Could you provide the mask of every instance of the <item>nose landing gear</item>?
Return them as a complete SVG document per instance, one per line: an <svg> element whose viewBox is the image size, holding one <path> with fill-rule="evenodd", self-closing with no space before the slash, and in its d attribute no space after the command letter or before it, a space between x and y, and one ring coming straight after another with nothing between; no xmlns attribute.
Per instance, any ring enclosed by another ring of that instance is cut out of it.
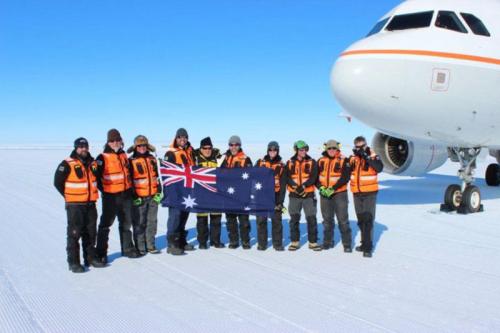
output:
<svg viewBox="0 0 500 333"><path fill-rule="evenodd" d="M445 191L444 202L441 206L441 210L446 212L457 211L457 213L464 214L474 213L483 211L483 206L481 203L481 194L479 188L473 184L474 179L473 177L476 166L476 160L481 150L480 148L464 148L452 147L449 152L453 155L452 160L457 160L460 164L460 168L458 172L458 176L462 181L462 186L454 184L449 186Z"/></svg>

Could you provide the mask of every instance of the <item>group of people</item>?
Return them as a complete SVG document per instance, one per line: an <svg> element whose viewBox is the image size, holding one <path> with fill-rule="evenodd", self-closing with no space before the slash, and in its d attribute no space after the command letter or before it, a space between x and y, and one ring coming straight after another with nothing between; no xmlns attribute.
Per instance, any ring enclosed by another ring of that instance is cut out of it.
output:
<svg viewBox="0 0 500 333"><path fill-rule="evenodd" d="M160 253L155 244L158 208L163 197L157 157L155 148L143 134L136 137L132 146L125 153L123 140L118 130L110 129L107 136L107 142L102 153L95 160L89 152L89 142L84 138L76 138L71 155L59 164L54 177L54 185L64 198L67 215L67 259L70 270L75 273L84 272L85 266L103 267L107 265L107 254L110 228L117 216L122 255L131 258ZM284 251L282 216L286 191L289 195L288 210L289 214L290 240L288 250L294 251L300 248L300 222L302 210L306 218L309 249L316 251L327 250L334 246L334 221L336 216L345 253L352 253L352 237L348 214L348 186L353 194L354 204L361 236L361 244L354 249L362 252L364 257L371 257L373 246L372 238L378 188L378 174L383 168L381 160L368 146L365 138L360 136L354 139L353 154L349 157L342 155L340 143L334 140L326 141L321 158L316 161L308 155L309 145L301 140L294 143L295 154L285 163L279 153L280 147L277 141L268 143L266 155L255 163L255 167L265 167L273 170L275 183L275 209L271 217L272 245L276 251ZM164 157L165 161L186 166L233 168L254 167L252 160L243 152L241 139L237 136L231 136L228 142L228 150L223 154L213 146L210 137L204 138L197 150L190 145L188 133L184 128L180 128ZM186 227L189 212L169 206L167 226L168 254L181 255L196 248L188 242ZM218 213L197 213L197 231L198 249L224 248L225 244L221 240L222 212ZM243 249L250 249L250 220L248 214L225 213L230 249L237 249L241 245ZM268 241L268 217L257 215L257 250L266 250ZM320 207L323 220L323 243L318 243L316 191L320 195ZM102 213L98 228L96 203L100 191L102 195ZM84 267L80 259L80 238L82 243Z"/></svg>

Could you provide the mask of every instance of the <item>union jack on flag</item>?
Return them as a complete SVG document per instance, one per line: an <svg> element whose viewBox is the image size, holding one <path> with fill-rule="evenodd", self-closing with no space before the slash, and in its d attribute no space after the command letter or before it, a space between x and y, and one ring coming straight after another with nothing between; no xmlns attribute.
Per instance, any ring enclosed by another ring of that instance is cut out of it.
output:
<svg viewBox="0 0 500 333"><path fill-rule="evenodd" d="M217 192L217 188L211 185L216 185L216 177L215 172L216 168L208 168L204 167L200 168L196 168L186 165L179 165L165 161L162 161L160 171L162 178L162 182L165 187L178 182L184 182L184 188L194 188L195 184L197 184L212 192Z"/></svg>

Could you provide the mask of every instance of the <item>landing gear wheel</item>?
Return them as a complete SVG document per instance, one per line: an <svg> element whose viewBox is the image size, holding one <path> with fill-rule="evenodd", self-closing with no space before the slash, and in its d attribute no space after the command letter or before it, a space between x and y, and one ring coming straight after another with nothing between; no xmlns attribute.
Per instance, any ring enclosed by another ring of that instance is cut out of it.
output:
<svg viewBox="0 0 500 333"><path fill-rule="evenodd" d="M482 211L481 199L481 195L480 191L478 187L473 185L468 185L462 195L462 201L459 213L463 213L465 214L472 213L476 213Z"/></svg>
<svg viewBox="0 0 500 333"><path fill-rule="evenodd" d="M449 186L448 186L445 192L444 201L444 205L442 205L441 210L448 211L453 211L457 210L460 205L462 201L462 197L461 188L459 185L454 184Z"/></svg>
<svg viewBox="0 0 500 333"><path fill-rule="evenodd" d="M486 182L488 186L499 186L500 184L500 165L498 164L490 164L487 168L485 175Z"/></svg>

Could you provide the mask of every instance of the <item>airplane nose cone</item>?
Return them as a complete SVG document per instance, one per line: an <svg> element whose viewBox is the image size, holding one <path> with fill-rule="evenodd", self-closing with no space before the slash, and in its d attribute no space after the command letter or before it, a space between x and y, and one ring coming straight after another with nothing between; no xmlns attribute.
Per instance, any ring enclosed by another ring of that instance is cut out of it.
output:
<svg viewBox="0 0 500 333"><path fill-rule="evenodd" d="M356 56L341 56L336 62L331 73L331 86L334 94L337 100L344 110L359 120L372 125L385 116L390 116L391 112L398 103L401 96L400 92L403 86L401 73L386 62L379 59L373 59ZM378 119L373 119L376 113Z"/></svg>

